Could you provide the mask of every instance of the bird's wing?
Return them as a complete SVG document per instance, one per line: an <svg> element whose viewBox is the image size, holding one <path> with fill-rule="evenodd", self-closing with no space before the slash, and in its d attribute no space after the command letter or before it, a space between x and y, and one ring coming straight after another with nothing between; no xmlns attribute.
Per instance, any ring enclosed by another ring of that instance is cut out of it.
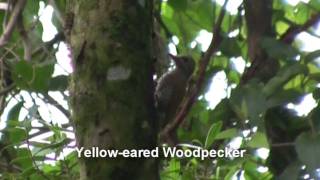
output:
<svg viewBox="0 0 320 180"><path fill-rule="evenodd" d="M160 111L165 109L168 105L168 102L169 104L173 92L173 88L168 86L170 83L166 82L170 80L170 78L171 77L167 76L163 78L165 79L160 79L159 82L160 82L157 87L156 90L155 94L156 102L157 107Z"/></svg>

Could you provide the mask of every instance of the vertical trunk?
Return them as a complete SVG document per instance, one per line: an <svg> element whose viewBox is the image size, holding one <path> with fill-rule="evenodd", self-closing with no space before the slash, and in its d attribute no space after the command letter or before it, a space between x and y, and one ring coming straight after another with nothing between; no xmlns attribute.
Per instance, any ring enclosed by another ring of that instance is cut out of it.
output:
<svg viewBox="0 0 320 180"><path fill-rule="evenodd" d="M274 30L272 26L272 13L273 11L272 6L273 0L261 0L257 1L253 0L245 0L244 3L245 13L245 17L247 28L247 33L248 53L251 64L250 68L248 68L242 77L242 84L246 83L252 79L255 78L265 83L269 81L273 77L274 77L279 68L279 64L277 60L270 58L261 46L262 39L267 37L274 38L275 36Z"/></svg>
<svg viewBox="0 0 320 180"><path fill-rule="evenodd" d="M151 149L156 146L157 130L156 132L154 114L152 69L153 63L151 52L152 24L152 1L146 0L74 0L72 4L72 12L74 13L73 24L70 39L75 69L71 85L71 105L78 146L87 149L94 147L106 149ZM103 158L80 158L81 170L81 179L158 179L157 159Z"/></svg>
<svg viewBox="0 0 320 180"><path fill-rule="evenodd" d="M252 65L247 70L242 77L242 85L255 78L265 83L275 76L280 66L278 60L270 57L261 46L261 40L266 37L275 38L274 28L272 25L272 13L273 11L272 6L273 0L262 0L258 1L254 0L245 0L244 3L245 13L245 17L248 30L247 37L248 35L248 54ZM292 142L295 138L296 135L292 136L287 129L279 126L280 123L275 121L281 121L285 125L285 116L289 115L288 111L283 107L278 107L267 110L265 121L264 123L267 136L270 144L274 144L286 142ZM293 146L277 148L279 147L270 146L270 154L267 160L267 165L271 172L274 173L275 177L279 177L284 170L290 163L294 162L297 156Z"/></svg>

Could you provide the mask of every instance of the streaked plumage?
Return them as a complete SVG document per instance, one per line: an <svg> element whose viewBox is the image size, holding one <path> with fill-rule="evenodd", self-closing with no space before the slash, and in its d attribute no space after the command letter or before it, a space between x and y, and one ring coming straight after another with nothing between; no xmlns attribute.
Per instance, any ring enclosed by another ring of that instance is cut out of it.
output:
<svg viewBox="0 0 320 180"><path fill-rule="evenodd" d="M159 112L160 124L160 128L164 128L165 125L173 119L176 114L178 108L185 94L188 81L194 70L195 65L194 61L191 57L185 56L178 57L170 55L174 61L176 66L175 69L164 74L159 80L156 88L155 95L157 104L157 108Z"/></svg>

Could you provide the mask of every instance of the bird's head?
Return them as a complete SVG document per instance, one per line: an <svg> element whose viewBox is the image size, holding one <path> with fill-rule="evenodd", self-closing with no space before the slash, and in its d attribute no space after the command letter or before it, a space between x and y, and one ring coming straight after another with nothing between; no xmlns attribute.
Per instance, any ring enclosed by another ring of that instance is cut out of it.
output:
<svg viewBox="0 0 320 180"><path fill-rule="evenodd" d="M181 70L185 73L186 73L187 76L190 76L193 72L195 68L195 63L192 57L188 56L175 56L171 54L169 54L169 55L175 63L176 67L177 68Z"/></svg>

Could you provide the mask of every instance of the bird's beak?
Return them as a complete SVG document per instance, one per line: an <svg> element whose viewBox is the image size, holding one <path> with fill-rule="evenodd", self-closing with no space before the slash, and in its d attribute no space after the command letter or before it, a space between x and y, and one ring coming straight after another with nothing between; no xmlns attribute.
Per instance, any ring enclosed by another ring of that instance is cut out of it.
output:
<svg viewBox="0 0 320 180"><path fill-rule="evenodd" d="M176 59L176 56L172 54L168 53L170 54L168 54L170 58L171 57L173 60Z"/></svg>
<svg viewBox="0 0 320 180"><path fill-rule="evenodd" d="M168 56L169 54L169 56L176 64L179 63L179 58L176 56L169 53Z"/></svg>

